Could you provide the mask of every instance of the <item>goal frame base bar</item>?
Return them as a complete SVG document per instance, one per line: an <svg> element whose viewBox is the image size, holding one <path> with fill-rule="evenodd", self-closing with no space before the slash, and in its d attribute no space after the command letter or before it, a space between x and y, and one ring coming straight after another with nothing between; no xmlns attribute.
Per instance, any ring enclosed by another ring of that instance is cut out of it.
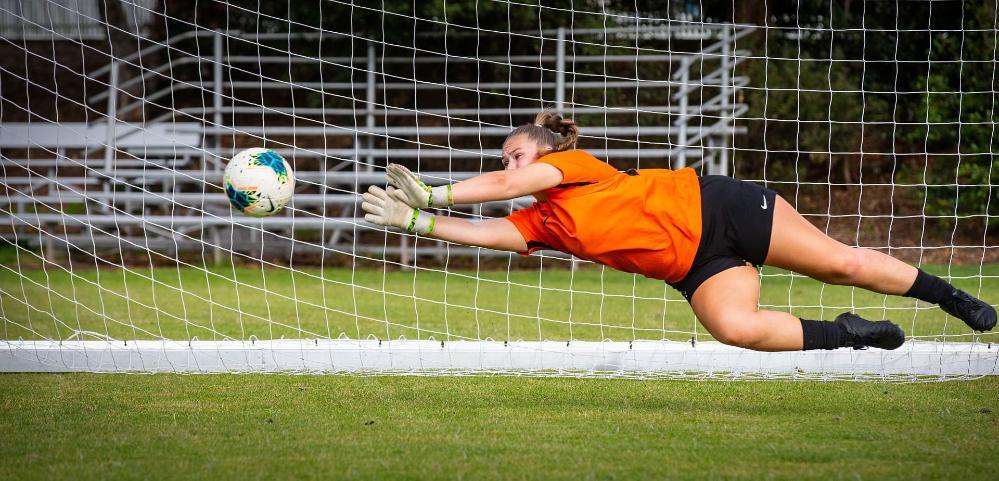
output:
<svg viewBox="0 0 999 481"><path fill-rule="evenodd" d="M975 377L999 374L999 346L989 343L910 341L895 351L875 349L767 353L732 347L716 342L639 341L627 342L490 341L380 340L281 340L261 341L192 341L188 342L147 340L133 341L0 341L0 372L132 372L219 373L274 372L302 373L519 374L618 377L799 377L871 378L907 376L952 377Z"/></svg>

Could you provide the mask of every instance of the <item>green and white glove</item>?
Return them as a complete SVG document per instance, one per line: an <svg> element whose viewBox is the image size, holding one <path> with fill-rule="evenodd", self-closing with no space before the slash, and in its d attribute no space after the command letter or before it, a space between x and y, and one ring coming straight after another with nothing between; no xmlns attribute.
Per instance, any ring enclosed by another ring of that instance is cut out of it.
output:
<svg viewBox="0 0 999 481"><path fill-rule="evenodd" d="M417 176L404 166L397 164L389 164L386 171L389 183L400 190L401 199L413 208L441 208L454 206L451 184L435 187L431 187L420 181Z"/></svg>
<svg viewBox="0 0 999 481"><path fill-rule="evenodd" d="M411 207L403 200L404 196L403 192L390 186L385 190L373 185L363 195L362 208L365 212L365 220L372 223L385 226L397 227L413 233L428 235L433 232L436 221L436 215L423 212L418 209Z"/></svg>

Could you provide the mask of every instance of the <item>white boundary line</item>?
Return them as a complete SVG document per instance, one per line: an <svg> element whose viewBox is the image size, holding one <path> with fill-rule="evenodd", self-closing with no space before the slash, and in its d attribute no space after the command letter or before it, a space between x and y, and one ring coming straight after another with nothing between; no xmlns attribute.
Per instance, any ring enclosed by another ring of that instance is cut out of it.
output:
<svg viewBox="0 0 999 481"><path fill-rule="evenodd" d="M970 377L999 374L999 344L910 341L894 352L877 349L766 353L728 346L715 342L686 343L673 341L589 342L526 341L522 342L467 341L452 342L400 340L318 340L302 339L262 341L63 341L0 341L0 372L167 372L190 373L282 372L406 373L475 374L534 372L568 376L591 375L642 377L668 377L669 373L683 373L683 377L698 377L692 373L737 377L808 377L867 378L909 376Z"/></svg>

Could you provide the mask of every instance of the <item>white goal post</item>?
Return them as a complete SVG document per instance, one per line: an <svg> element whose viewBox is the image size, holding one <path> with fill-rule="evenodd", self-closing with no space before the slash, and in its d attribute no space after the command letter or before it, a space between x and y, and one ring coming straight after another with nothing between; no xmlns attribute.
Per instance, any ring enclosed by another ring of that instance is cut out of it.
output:
<svg viewBox="0 0 999 481"><path fill-rule="evenodd" d="M384 182L388 162L404 163L430 184L456 182L499 167L500 145L507 134L545 108L554 109L581 125L580 147L619 168L683 168L757 182L777 191L820 229L848 245L879 249L936 274L991 303L999 299L999 171L995 171L996 5L912 5L889 2L817 5L799 1L792 10L768 10L767 2L697 2L659 7L620 1L509 2L501 1L363 3L322 0L298 2L107 0L0 0L0 184L0 372L281 372L445 375L492 374L644 378L939 380L999 374L999 336L975 332L932 305L849 287L825 285L797 274L764 267L759 306L826 321L845 311L897 322L909 336L902 349L764 353L721 345L698 324L685 300L662 282L614 270L558 252L542 251L527 257L403 234L364 222L357 193ZM246 147L268 147L286 158L296 173L297 191L288 209L272 218L250 218L231 209L220 184L225 163ZM526 198L450 209L446 214L471 219L501 217L534 201Z"/></svg>

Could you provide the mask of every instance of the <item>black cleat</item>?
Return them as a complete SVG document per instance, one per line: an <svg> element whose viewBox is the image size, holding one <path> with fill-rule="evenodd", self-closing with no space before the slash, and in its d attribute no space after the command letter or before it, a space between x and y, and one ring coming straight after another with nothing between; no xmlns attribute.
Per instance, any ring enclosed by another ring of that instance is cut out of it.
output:
<svg viewBox="0 0 999 481"><path fill-rule="evenodd" d="M869 321L851 313L842 313L834 321L849 334L850 338L846 346L856 349L862 349L866 347L875 347L888 350L895 350L904 343L905 337L904 331L898 325L886 320L876 321Z"/></svg>
<svg viewBox="0 0 999 481"><path fill-rule="evenodd" d="M978 299L959 289L955 289L950 297L939 304L939 307L947 313L965 322L968 326L977 331L987 331L995 327L997 320L996 310L990 305Z"/></svg>

